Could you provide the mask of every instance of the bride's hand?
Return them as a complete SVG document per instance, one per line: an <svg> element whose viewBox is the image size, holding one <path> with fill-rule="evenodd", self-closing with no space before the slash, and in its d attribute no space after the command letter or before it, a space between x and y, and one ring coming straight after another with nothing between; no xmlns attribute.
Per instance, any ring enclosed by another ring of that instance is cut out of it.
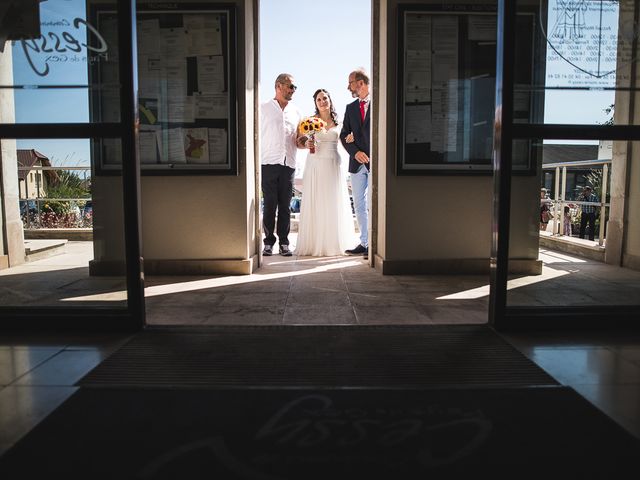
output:
<svg viewBox="0 0 640 480"><path fill-rule="evenodd" d="M354 141L354 137L353 132L350 132L345 138L346 143L353 143Z"/></svg>

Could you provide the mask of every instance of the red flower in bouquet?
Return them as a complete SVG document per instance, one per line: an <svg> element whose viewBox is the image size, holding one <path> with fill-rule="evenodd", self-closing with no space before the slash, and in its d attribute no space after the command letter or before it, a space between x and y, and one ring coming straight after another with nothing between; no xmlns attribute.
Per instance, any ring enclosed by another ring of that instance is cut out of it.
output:
<svg viewBox="0 0 640 480"><path fill-rule="evenodd" d="M299 125L299 132L304 135L308 136L311 140L315 141L315 133L320 132L324 132L326 129L326 122L318 117L313 116L303 119ZM315 146L310 147L310 153L315 153Z"/></svg>

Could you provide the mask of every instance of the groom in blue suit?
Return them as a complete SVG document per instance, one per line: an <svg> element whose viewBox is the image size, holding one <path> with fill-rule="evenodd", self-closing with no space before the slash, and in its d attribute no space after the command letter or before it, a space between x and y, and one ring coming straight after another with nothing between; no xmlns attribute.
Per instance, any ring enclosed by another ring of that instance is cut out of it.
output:
<svg viewBox="0 0 640 480"><path fill-rule="evenodd" d="M368 184L370 169L370 111L369 78L363 70L357 70L350 73L348 87L353 97L358 99L347 105L340 137L342 144L349 154L349 170L351 182L354 207L360 233L360 244L344 253L351 255L362 255L368 259Z"/></svg>

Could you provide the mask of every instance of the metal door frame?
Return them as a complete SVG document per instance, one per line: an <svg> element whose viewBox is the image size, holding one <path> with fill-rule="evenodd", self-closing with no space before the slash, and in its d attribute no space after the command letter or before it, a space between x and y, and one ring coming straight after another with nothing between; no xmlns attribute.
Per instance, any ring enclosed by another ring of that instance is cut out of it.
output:
<svg viewBox="0 0 640 480"><path fill-rule="evenodd" d="M117 0L119 40L120 110L120 122L109 123L7 124L0 125L0 139L121 138L123 159L122 166L127 302L126 308L97 307L70 308L66 307L0 307L0 330L42 331L49 330L122 331L136 331L144 328L145 320L143 262L141 246L140 197L140 171L137 150L137 129L138 119L137 96L136 33L136 0Z"/></svg>

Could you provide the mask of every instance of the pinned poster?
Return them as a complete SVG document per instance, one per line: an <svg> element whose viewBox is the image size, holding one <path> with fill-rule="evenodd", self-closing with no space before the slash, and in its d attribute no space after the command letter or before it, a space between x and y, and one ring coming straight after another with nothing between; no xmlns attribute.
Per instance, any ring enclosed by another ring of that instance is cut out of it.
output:
<svg viewBox="0 0 640 480"><path fill-rule="evenodd" d="M209 149L208 128L183 128L184 152L187 164L205 164L209 163Z"/></svg>

